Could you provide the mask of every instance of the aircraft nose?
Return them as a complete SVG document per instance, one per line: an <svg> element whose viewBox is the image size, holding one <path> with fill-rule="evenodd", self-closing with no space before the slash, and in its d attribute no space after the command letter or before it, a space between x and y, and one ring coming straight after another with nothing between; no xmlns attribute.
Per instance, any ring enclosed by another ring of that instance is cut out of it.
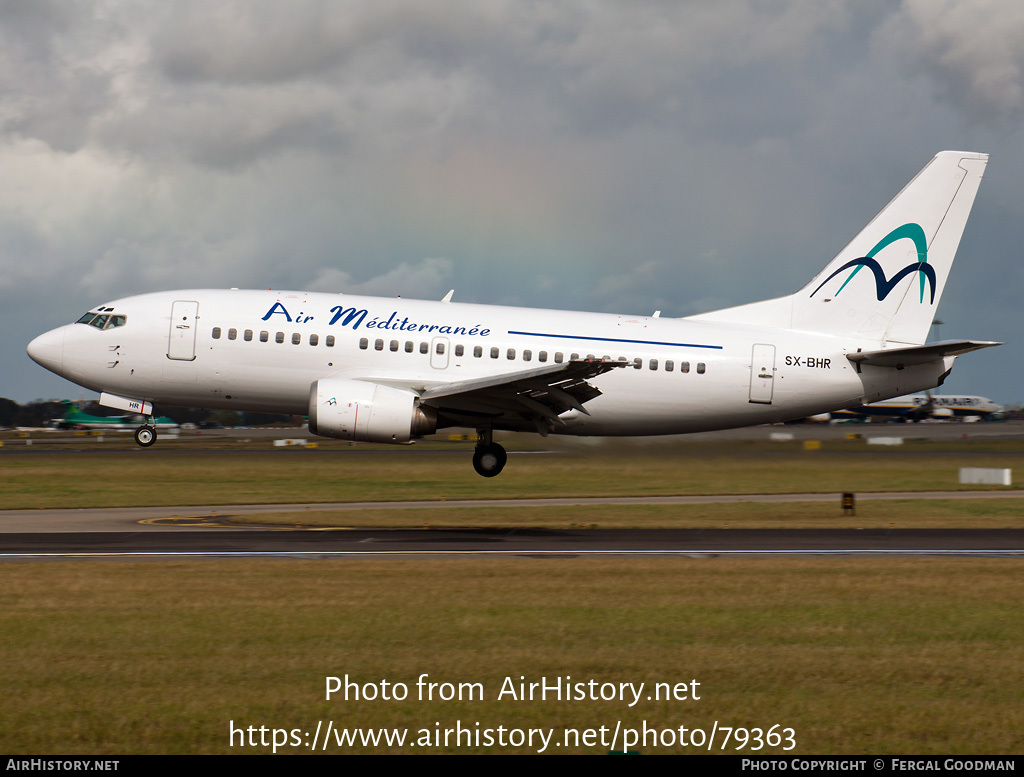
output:
<svg viewBox="0 0 1024 777"><path fill-rule="evenodd" d="M61 327L38 336L27 345L27 353L35 362L58 375L62 374L65 329Z"/></svg>

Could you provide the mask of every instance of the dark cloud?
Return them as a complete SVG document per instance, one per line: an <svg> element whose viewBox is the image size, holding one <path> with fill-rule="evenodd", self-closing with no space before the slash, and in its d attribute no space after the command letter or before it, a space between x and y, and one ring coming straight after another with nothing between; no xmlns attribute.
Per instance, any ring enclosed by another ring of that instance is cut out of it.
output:
<svg viewBox="0 0 1024 777"><path fill-rule="evenodd" d="M177 3L152 38L154 66L171 81L197 81L227 84L264 84L317 76L344 63L353 47L361 42L349 21L349 10L330 3L284 4L270 0L244 3L223 3L214 7L202 2Z"/></svg>
<svg viewBox="0 0 1024 777"><path fill-rule="evenodd" d="M955 103L978 123L1018 120L1024 111L1024 6L1009 0L974 0L970 3L951 0L906 0L895 14L879 27L876 38L876 50L884 49L892 53L908 71L928 75L934 92Z"/></svg>
<svg viewBox="0 0 1024 777"><path fill-rule="evenodd" d="M1024 165L1019 118L1022 105L1022 12L1010 2L804 0L784 3L542 2L538 0L403 2L110 2L0 2L0 170L0 292L9 361L24 367L7 373L0 391L27 400L47 378L22 355L25 341L101 300L161 288L200 286L342 286L387 294L406 279L432 297L455 285L460 300L678 315L789 293L807 282L934 153L949 146L994 153L975 213L999 207L999 216L966 237L962 283L945 295L956 325L943 335L989 337L994 322L1024 323L1009 284L986 294L985 278L1013 278L1023 206L1016 190ZM973 372L977 384L954 388L1013 401L1020 375Z"/></svg>

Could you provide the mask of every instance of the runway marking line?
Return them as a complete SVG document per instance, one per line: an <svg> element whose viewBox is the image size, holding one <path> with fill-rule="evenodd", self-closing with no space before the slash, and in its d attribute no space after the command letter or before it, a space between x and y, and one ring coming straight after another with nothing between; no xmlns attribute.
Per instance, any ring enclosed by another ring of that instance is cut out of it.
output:
<svg viewBox="0 0 1024 777"><path fill-rule="evenodd" d="M578 550L567 549L553 550L404 550L351 551L201 551L85 552L48 552L0 553L0 558L56 557L60 558L146 557L268 557L382 556L386 555L407 556L562 556L641 555L684 556L696 558L704 558L723 555L905 555L970 556L1024 556L1024 548L1018 549L943 550L939 549L805 549L749 550L715 549L689 550Z"/></svg>

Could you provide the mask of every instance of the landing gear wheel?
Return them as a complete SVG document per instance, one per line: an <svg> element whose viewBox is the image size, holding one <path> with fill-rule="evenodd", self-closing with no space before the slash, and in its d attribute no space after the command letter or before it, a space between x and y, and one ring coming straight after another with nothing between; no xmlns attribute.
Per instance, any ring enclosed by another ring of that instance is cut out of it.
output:
<svg viewBox="0 0 1024 777"><path fill-rule="evenodd" d="M501 445L495 443L478 445L474 451L473 460L473 465L477 473L484 477L494 477L501 472L507 461L507 453Z"/></svg>
<svg viewBox="0 0 1024 777"><path fill-rule="evenodd" d="M156 431L152 426L144 425L137 428L134 435L136 443L142 447L150 447L156 442L157 438Z"/></svg>

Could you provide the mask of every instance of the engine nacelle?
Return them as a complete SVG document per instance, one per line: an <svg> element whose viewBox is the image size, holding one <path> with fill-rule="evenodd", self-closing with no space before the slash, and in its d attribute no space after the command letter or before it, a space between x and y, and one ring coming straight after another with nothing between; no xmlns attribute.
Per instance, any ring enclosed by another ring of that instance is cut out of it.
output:
<svg viewBox="0 0 1024 777"><path fill-rule="evenodd" d="M407 443L413 438L433 433L437 425L436 409L418 403L418 397L412 392L375 383L346 379L332 379L328 378L312 383L310 389L308 428L313 434L349 440L385 443Z"/></svg>

